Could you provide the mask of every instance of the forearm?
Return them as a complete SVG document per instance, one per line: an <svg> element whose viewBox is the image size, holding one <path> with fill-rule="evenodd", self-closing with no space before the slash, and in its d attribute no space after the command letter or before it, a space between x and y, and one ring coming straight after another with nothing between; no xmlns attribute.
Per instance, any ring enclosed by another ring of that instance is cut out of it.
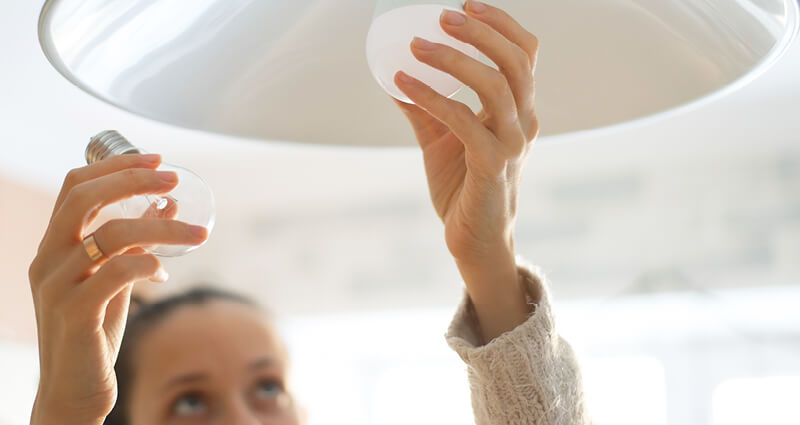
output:
<svg viewBox="0 0 800 425"><path fill-rule="evenodd" d="M533 306L529 304L529 300L519 276L518 269L512 247L503 246L497 249L488 251L493 255L467 261L456 259L459 270L466 285L467 291L473 303L483 343L487 343L506 332L510 331L525 322L531 313ZM535 304L541 294L533 294Z"/></svg>

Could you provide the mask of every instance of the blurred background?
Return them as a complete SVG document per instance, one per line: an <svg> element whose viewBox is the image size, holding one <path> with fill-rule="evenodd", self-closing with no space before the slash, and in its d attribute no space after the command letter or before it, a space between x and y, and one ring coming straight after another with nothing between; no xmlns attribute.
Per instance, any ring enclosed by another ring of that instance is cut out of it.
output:
<svg viewBox="0 0 800 425"><path fill-rule="evenodd" d="M312 424L472 423L465 369L442 337L462 293L462 283L445 246L441 226L430 204L420 153L414 148L341 148L257 142L179 129L124 113L85 94L55 73L41 53L35 36L39 2L4 2L0 18L0 50L7 59L0 69L0 411L0 425L26 424L37 384L36 336L27 273L63 177L69 169L81 166L88 137L106 128L116 129L143 148L196 171L208 181L218 198L217 225L207 245L188 256L165 261L172 278L154 290L167 293L203 281L255 296L276 313L292 353L300 399L308 407ZM758 80L731 95L666 118L601 132L539 141L532 153L522 192L517 234L517 253L543 268L550 280L559 330L575 347L583 363L588 401L599 424L799 424L800 387L800 135L800 45L796 42L785 57Z"/></svg>

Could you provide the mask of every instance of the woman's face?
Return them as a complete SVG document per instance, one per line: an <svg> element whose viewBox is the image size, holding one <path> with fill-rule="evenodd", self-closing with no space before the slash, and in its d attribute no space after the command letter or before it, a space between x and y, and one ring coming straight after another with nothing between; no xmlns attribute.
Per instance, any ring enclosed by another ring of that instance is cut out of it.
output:
<svg viewBox="0 0 800 425"><path fill-rule="evenodd" d="M264 317L255 309L228 301L216 301L206 304L180 307L153 328L147 331L138 342L134 356L134 372L129 403L131 425L188 424L259 424L296 425L302 423L301 414L287 388L288 356L276 332Z"/></svg>

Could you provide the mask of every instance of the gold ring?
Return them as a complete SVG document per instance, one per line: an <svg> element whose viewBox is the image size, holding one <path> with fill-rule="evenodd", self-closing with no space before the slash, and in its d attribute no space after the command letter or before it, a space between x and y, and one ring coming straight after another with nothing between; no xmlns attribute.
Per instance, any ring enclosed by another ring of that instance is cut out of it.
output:
<svg viewBox="0 0 800 425"><path fill-rule="evenodd" d="M83 239L83 246L87 254L92 262L96 262L105 256L96 243L93 233Z"/></svg>

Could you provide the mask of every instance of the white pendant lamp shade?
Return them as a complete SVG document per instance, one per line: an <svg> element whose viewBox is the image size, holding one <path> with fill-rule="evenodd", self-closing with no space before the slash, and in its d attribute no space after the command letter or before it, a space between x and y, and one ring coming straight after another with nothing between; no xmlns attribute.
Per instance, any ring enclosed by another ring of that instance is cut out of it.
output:
<svg viewBox="0 0 800 425"><path fill-rule="evenodd" d="M343 145L413 145L415 141L406 121L371 73L367 58L367 35L377 10L371 0L47 0L38 24L41 45L52 65L70 81L92 95L135 114L187 128L255 139ZM498 0L488 2L505 9L540 38L536 100L543 138L617 125L672 111L738 88L770 66L793 40L798 24L797 0ZM466 88L454 96L478 109L477 97Z"/></svg>

